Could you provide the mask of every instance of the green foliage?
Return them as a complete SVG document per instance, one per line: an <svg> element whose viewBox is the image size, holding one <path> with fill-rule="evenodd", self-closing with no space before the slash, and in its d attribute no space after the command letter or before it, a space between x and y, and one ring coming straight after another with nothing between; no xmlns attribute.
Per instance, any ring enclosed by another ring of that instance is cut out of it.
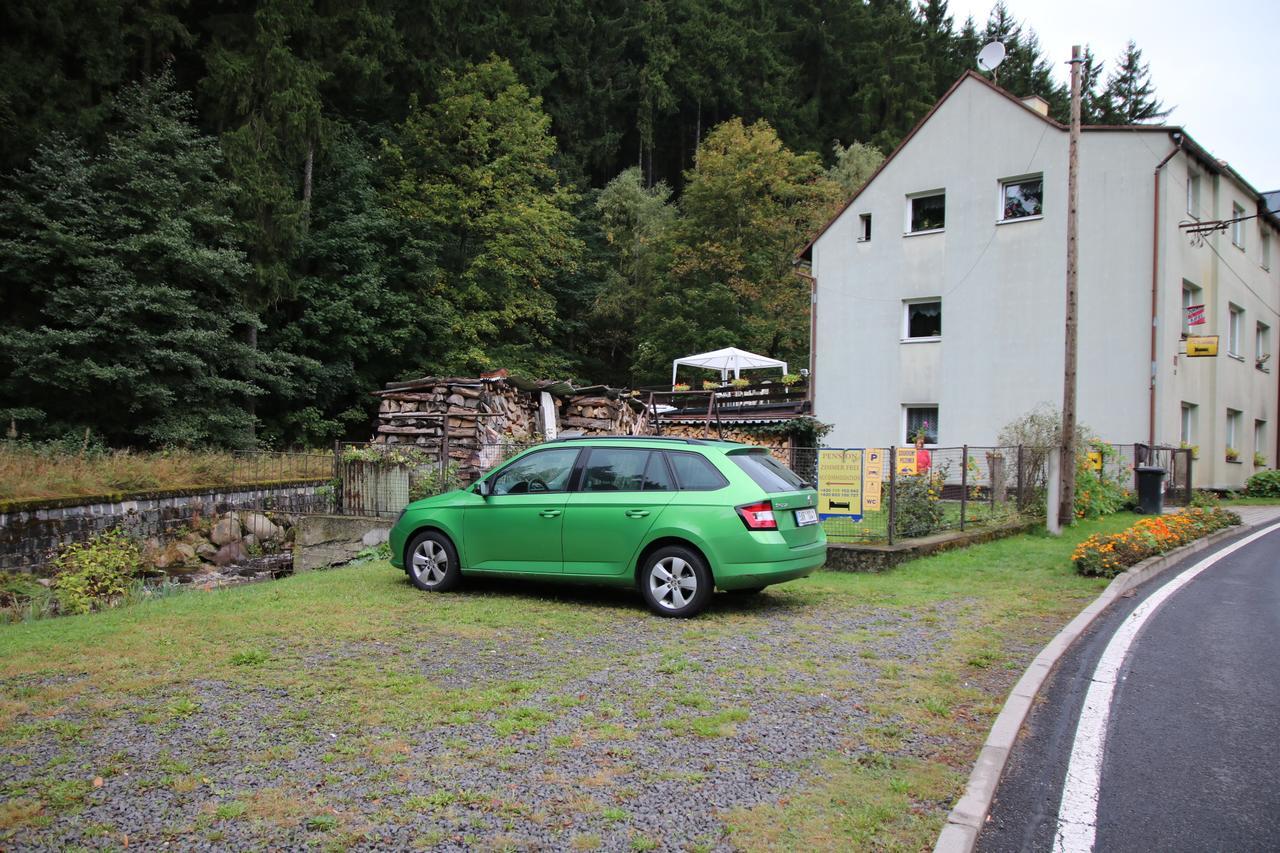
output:
<svg viewBox="0 0 1280 853"><path fill-rule="evenodd" d="M1077 459L1075 473L1075 513L1077 518L1097 518L1120 510L1131 497L1129 486L1133 469L1126 470L1117 464L1118 453L1110 444L1094 443L1081 446ZM1089 455L1090 452L1098 454L1102 461L1101 470Z"/></svg>
<svg viewBox="0 0 1280 853"><path fill-rule="evenodd" d="M1192 491L1190 502L1190 506L1197 508L1211 508L1220 506L1221 500L1217 493L1206 489L1196 489ZM1280 484L1277 484L1278 494L1280 494Z"/></svg>
<svg viewBox="0 0 1280 853"><path fill-rule="evenodd" d="M236 290L249 268L229 240L232 224L216 172L220 157L215 143L192 126L188 96L177 91L174 77L168 73L120 92L113 115L117 123L97 157L69 139L53 139L0 197L0 326L0 399L38 420L23 426L47 435L90 426L112 443L244 444L251 425L243 403L258 392L243 376L261 364L239 340L238 330L253 319L237 307Z"/></svg>
<svg viewBox="0 0 1280 853"><path fill-rule="evenodd" d="M414 501L461 488L462 484L457 463L450 462L443 473L437 464L417 470L412 477L409 490L409 500Z"/></svg>
<svg viewBox="0 0 1280 853"><path fill-rule="evenodd" d="M895 535L907 538L926 536L941 529L944 523L945 513L941 501L942 489L946 479L947 466L942 466L926 473L903 476L896 478L896 514Z"/></svg>
<svg viewBox="0 0 1280 853"><path fill-rule="evenodd" d="M386 150L396 166L389 199L425 262L420 290L437 309L431 319L432 365L447 372L467 373L499 366L530 373L564 368L546 357L547 328L556 324L554 301L546 290L552 279L575 266L583 247L573 234L572 195L560 182L552 164L557 146L539 99L519 82L509 62L494 58L459 75L446 74L438 102L414 108Z"/></svg>
<svg viewBox="0 0 1280 853"><path fill-rule="evenodd" d="M111 530L97 535L83 543L73 543L63 548L52 564L54 571L54 590L60 611L64 613L79 614L110 606L127 592L131 578L141 571L141 555L137 544L120 530Z"/></svg>
<svg viewBox="0 0 1280 853"><path fill-rule="evenodd" d="M1268 470L1255 473L1249 478L1246 484L1246 494L1250 497L1280 497L1280 470Z"/></svg>
<svg viewBox="0 0 1280 853"><path fill-rule="evenodd" d="M855 141L848 146L842 146L837 142L833 146L834 163L827 173L828 177L839 185L845 197L850 197L859 191L884 161L884 155L878 148Z"/></svg>
<svg viewBox="0 0 1280 853"><path fill-rule="evenodd" d="M802 361L808 356L808 282L794 274L791 261L795 249L826 215L839 193L839 185L827 178L816 155L790 152L766 121L748 125L735 118L716 127L700 145L696 167L687 174L671 270L642 315L634 372L639 380L656 383L667 373L673 357L733 344L790 361Z"/></svg>

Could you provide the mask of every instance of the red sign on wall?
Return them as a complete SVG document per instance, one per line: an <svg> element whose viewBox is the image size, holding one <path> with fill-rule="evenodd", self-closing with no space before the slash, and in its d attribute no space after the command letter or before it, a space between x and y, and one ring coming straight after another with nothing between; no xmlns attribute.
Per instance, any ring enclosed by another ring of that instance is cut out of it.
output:
<svg viewBox="0 0 1280 853"><path fill-rule="evenodd" d="M1193 305L1186 307L1187 325L1192 326L1202 325L1206 323L1205 314L1205 305Z"/></svg>

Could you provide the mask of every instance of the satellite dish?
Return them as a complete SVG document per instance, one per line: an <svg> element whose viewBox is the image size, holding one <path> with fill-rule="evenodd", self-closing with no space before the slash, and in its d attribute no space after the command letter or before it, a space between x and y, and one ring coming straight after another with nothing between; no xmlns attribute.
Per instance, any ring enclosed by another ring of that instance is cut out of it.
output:
<svg viewBox="0 0 1280 853"><path fill-rule="evenodd" d="M1006 57L1006 48L999 40L984 45L977 57L977 65L981 70L994 72Z"/></svg>

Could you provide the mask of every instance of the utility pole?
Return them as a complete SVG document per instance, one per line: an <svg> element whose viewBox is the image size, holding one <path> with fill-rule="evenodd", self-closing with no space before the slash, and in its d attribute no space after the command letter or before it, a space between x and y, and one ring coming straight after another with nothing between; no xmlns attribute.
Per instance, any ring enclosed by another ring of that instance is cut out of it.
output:
<svg viewBox="0 0 1280 853"><path fill-rule="evenodd" d="M1076 45L1072 47L1071 70L1071 100L1068 175L1065 340L1062 445L1061 509L1058 516L1069 524L1074 521L1076 438L1077 335L1078 321L1078 164L1081 117L1081 66L1083 62L1081 46Z"/></svg>

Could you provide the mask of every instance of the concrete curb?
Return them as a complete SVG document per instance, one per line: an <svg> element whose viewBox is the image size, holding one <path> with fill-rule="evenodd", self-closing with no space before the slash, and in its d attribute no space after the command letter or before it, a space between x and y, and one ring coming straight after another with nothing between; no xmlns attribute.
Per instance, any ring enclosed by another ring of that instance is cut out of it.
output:
<svg viewBox="0 0 1280 853"><path fill-rule="evenodd" d="M1036 657L1014 687L996 720L981 750L963 795L951 811L934 847L935 853L971 853L991 805L1010 751L1040 689L1062 656L1077 638L1119 597L1188 555L1204 550L1263 524L1246 524L1219 531L1168 553L1147 559L1114 578L1107 588L1056 635Z"/></svg>

